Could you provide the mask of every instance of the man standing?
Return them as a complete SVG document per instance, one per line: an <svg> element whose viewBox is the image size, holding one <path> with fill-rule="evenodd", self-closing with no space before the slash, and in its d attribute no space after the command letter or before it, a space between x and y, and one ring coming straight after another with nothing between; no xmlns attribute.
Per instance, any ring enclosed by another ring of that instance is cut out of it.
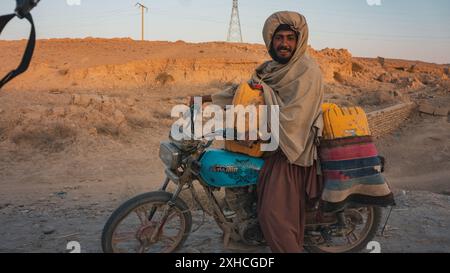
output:
<svg viewBox="0 0 450 273"><path fill-rule="evenodd" d="M280 148L266 157L265 164L260 173L257 189L258 195L258 217L265 239L273 252L283 252L294 253L303 251L306 206L308 202L320 197L322 186L321 180L317 174L317 138L321 135L323 126L321 107L324 95L322 74L318 64L307 54L308 40L308 25L304 16L295 12L284 11L275 13L269 17L265 23L263 31L263 37L268 51L273 60L265 63L258 67L252 77L252 82L263 89L266 105L278 105L280 110L279 140ZM212 100L214 104L222 105L231 104L234 94L234 90L230 89L212 96Z"/></svg>

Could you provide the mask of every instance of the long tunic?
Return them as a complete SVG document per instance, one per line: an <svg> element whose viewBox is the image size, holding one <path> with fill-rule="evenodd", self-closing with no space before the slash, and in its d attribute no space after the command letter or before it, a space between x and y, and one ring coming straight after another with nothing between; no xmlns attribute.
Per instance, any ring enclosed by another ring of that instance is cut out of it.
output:
<svg viewBox="0 0 450 273"><path fill-rule="evenodd" d="M317 200L320 196L323 184L321 177L317 175L317 171L316 164L309 167L303 167L290 163L281 150L267 158L263 167L260 172L257 188L258 199L257 208L259 222L266 241L274 253L298 253L303 251L306 211L308 201Z"/></svg>

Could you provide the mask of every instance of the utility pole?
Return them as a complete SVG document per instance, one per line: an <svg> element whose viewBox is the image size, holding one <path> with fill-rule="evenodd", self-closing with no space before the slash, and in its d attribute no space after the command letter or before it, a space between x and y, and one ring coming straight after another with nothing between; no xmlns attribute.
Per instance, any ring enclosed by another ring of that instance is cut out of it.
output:
<svg viewBox="0 0 450 273"><path fill-rule="evenodd" d="M141 40L144 41L144 11L145 9L148 13L148 7L147 7L144 5L138 2L135 6L139 6L141 9L142 20L141 33Z"/></svg>

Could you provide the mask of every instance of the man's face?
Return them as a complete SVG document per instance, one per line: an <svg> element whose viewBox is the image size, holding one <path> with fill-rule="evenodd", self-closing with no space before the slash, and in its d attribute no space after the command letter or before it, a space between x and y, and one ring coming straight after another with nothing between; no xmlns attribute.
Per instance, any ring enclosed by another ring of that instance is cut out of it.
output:
<svg viewBox="0 0 450 273"><path fill-rule="evenodd" d="M291 30L281 30L276 33L273 38L272 45L274 51L277 56L279 62L283 63L287 63L292 57L295 52L297 45L297 36L295 32Z"/></svg>

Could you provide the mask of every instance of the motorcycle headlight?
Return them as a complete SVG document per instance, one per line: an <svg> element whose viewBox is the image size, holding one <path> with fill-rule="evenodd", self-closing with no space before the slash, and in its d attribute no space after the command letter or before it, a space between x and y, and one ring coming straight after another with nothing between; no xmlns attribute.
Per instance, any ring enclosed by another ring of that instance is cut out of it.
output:
<svg viewBox="0 0 450 273"><path fill-rule="evenodd" d="M163 162L166 166L172 170L176 170L181 164L181 151L175 146L172 143L168 142L162 142L160 145L159 157Z"/></svg>

